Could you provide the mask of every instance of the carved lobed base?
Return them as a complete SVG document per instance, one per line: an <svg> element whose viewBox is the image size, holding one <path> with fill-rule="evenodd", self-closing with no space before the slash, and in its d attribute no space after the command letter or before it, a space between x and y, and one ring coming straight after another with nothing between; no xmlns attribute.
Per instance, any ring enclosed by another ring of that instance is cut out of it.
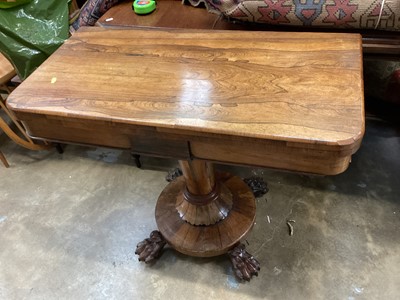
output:
<svg viewBox="0 0 400 300"><path fill-rule="evenodd" d="M185 186L185 182L183 176L169 184L160 195L157 203L155 212L157 225L159 230L168 243L175 249L180 252L187 255L199 257L208 257L217 256L225 253L237 244L249 231L252 227L255 219L256 206L253 194L249 188L239 177L228 174L216 173L216 179L223 184L229 190L232 195L232 208L229 212L226 218L212 225L206 226L200 226L192 225L182 219L177 210L176 205L177 199L182 196Z"/></svg>
<svg viewBox="0 0 400 300"><path fill-rule="evenodd" d="M235 274L240 280L249 280L253 275L257 275L260 267L256 259L244 250L244 245L239 242L251 229L255 221L256 205L254 194L248 185L241 179L228 173L213 172L211 164L194 162L183 172L184 176L179 177L169 183L159 196L155 211L155 215L158 231L153 231L150 237L139 243L136 250L140 261L150 262L159 256L163 247L167 243L177 251L187 255L198 257L212 257L228 253L232 263ZM204 192L195 194L188 189Z"/></svg>

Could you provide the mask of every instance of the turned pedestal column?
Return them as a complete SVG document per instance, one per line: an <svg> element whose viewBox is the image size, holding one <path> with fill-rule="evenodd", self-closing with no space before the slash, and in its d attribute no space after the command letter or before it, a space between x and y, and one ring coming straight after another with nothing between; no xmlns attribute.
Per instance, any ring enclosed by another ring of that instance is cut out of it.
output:
<svg viewBox="0 0 400 300"><path fill-rule="evenodd" d="M251 190L239 177L226 173L214 172L212 163L199 160L180 161L183 176L168 184L159 197L155 212L158 229L167 242L175 249L180 252L188 255L202 257L209 257L223 254L234 247L250 230L254 222L256 209L254 196Z"/></svg>

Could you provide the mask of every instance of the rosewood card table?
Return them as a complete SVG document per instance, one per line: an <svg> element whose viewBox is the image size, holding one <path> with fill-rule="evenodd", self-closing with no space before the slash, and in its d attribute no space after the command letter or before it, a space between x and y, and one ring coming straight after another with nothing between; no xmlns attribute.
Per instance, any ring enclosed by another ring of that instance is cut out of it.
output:
<svg viewBox="0 0 400 300"><path fill-rule="evenodd" d="M141 260L148 262L158 257L163 246L167 243L181 253L201 257L209 257L229 253L237 277L248 280L259 271L259 263L244 248L240 241L250 230L254 222L256 209L254 196L248 186L234 174L214 172L212 162L266 167L328 175L341 174L348 166L352 155L359 148L364 131L364 119L361 42L359 34L343 34L178 30L81 28L9 96L8 106L23 123L31 137L66 143L75 143L129 149L136 153L175 158L179 160L183 175L167 185L159 197L155 211L158 229L137 246L136 252Z"/></svg>

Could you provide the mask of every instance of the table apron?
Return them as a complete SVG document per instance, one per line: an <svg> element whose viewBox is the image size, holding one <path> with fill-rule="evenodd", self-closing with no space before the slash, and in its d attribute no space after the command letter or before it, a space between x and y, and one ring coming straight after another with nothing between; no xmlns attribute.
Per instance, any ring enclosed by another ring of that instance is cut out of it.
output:
<svg viewBox="0 0 400 300"><path fill-rule="evenodd" d="M281 169L325 175L333 175L338 174L346 170L351 160L351 155L360 147L358 142L352 148L305 144L282 141L264 140L242 137L237 137L199 133L191 134L187 131L181 131L166 130L162 128L143 126L100 120L91 120L35 114L27 114L17 111L17 116L22 120L28 132L32 137L61 142L127 149L131 149L134 153L152 156L165 157L183 160L198 159L230 164L246 165Z"/></svg>

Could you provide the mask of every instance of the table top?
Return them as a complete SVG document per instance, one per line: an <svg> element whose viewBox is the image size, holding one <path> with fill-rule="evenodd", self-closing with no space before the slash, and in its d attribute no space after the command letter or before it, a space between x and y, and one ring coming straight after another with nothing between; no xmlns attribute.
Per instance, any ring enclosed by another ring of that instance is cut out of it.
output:
<svg viewBox="0 0 400 300"><path fill-rule="evenodd" d="M262 139L331 145L350 145L361 138L364 132L364 119L361 40L358 34L301 33L181 30L167 29L163 30L88 28L80 29L10 95L7 105L14 111L52 116L67 117L167 128L177 131L247 137Z"/></svg>
<svg viewBox="0 0 400 300"><path fill-rule="evenodd" d="M204 7L194 7L189 4L184 6L181 1L173 0L167 0L157 1L157 8L153 13L146 15L136 15L132 9L132 1L126 0L115 5L108 10L97 22L98 26L108 27L113 26L136 27L183 28L192 29L228 30L289 31L298 31L355 33L362 33L363 55L368 57L383 58L395 60L399 60L400 56L400 36L398 32L367 29L345 28L339 28L335 25L328 28L296 26L286 26L263 23L249 22L241 22L237 20L229 20L217 14L208 12Z"/></svg>

